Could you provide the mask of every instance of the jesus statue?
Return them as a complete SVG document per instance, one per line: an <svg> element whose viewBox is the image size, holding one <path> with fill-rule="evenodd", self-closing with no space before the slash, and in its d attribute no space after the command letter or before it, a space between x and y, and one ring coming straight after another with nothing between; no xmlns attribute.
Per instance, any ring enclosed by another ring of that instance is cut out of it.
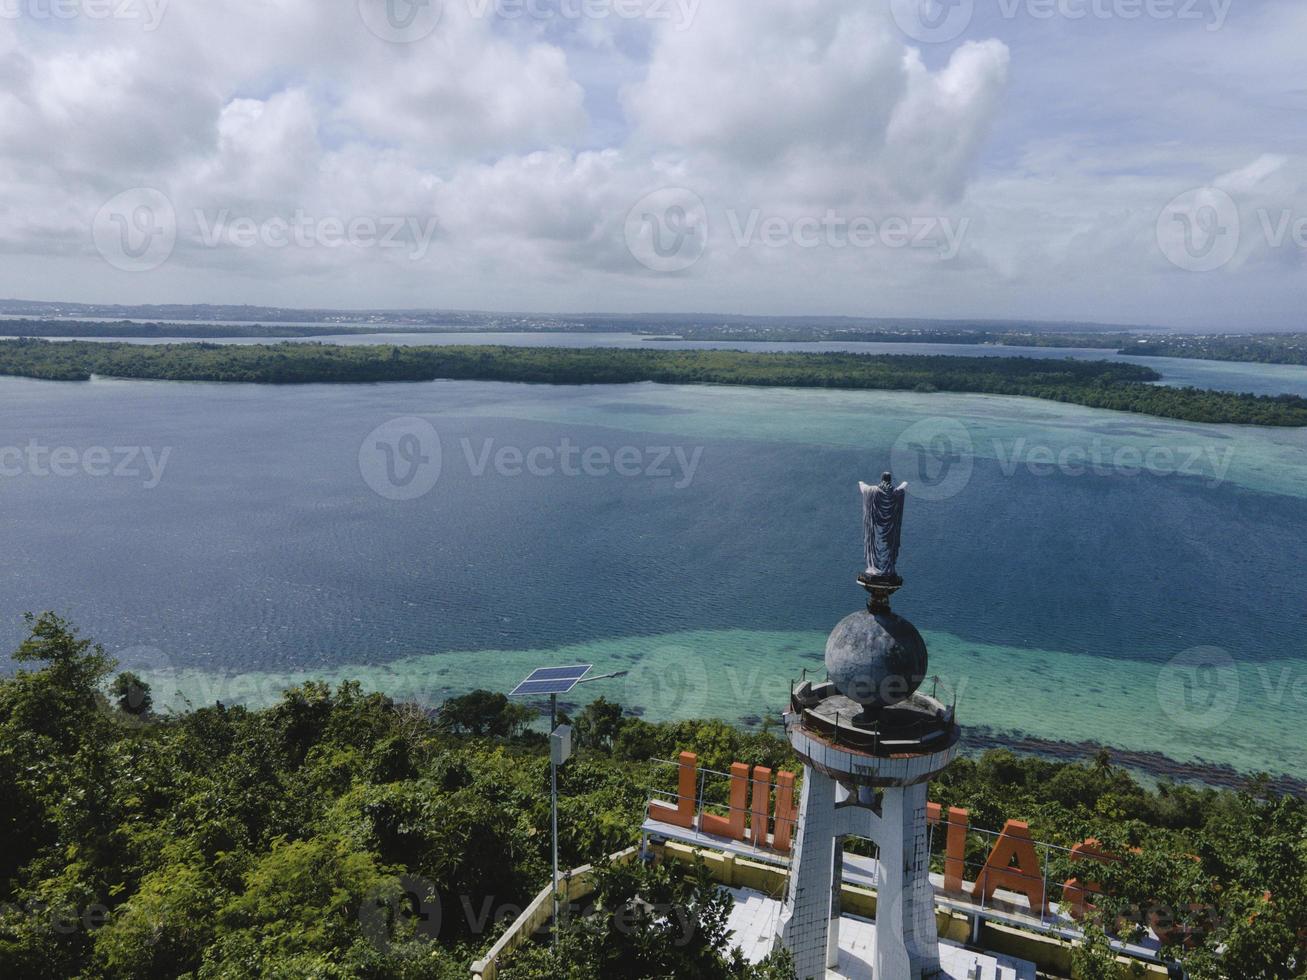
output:
<svg viewBox="0 0 1307 980"><path fill-rule="evenodd" d="M896 566L899 550L907 483L894 487L892 473L885 472L879 485L860 484L863 503L865 546L867 567L866 576L879 579L898 579Z"/></svg>

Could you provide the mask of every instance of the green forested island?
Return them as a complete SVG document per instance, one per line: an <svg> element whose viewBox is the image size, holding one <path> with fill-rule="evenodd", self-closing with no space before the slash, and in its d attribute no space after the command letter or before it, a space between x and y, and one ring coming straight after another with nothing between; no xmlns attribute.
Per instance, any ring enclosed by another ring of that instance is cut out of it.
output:
<svg viewBox="0 0 1307 980"><path fill-rule="evenodd" d="M1270 334L1197 336L1179 335L1140 339L1121 352L1125 354L1271 364L1307 365L1307 332Z"/></svg>
<svg viewBox="0 0 1307 980"><path fill-rule="evenodd" d="M1162 377L1150 368L1118 362L1038 359L832 353L753 353L711 350L641 350L574 348L342 346L302 343L245 346L209 344L143 345L27 339L0 341L0 373L48 380L83 381L94 375L139 379L228 382L295 383L467 380L557 384L625 384L641 382L974 393L1030 397L1197 422L1307 427L1307 400L1297 396L1260 396L1151 385Z"/></svg>
<svg viewBox="0 0 1307 980"><path fill-rule="evenodd" d="M690 324L648 339L652 341L759 341L775 343L826 342L861 343L895 343L1098 349L1122 355L1185 358L1237 362L1307 365L1307 332L1211 335L1127 331L1042 330L997 327L948 329L937 327L886 329L791 327L780 325L711 326Z"/></svg>
<svg viewBox="0 0 1307 980"><path fill-rule="evenodd" d="M233 314L267 313L273 316L300 317L293 323L223 323L192 319L179 321L89 320L26 316L0 320L0 336L55 338L211 339L252 338L308 338L335 335L364 335L399 331L424 332L631 333L655 345L668 342L875 343L1098 349L1122 355L1187 358L1238 362L1307 365L1307 333L1217 334L1166 334L1142 328L1114 329L1096 325L969 324L940 321L863 326L831 325L818 318L799 318L792 323L782 318L727 318L722 323L671 317L569 317L456 313L419 315L399 310L388 323L381 313L361 313L352 322L341 312L327 319L309 317L295 311L231 308ZM168 308L167 312L195 312L189 307Z"/></svg>
<svg viewBox="0 0 1307 980"><path fill-rule="evenodd" d="M18 673L0 677L0 976L36 980L248 980L253 977L337 980L467 980L470 965L549 879L549 764L545 739L529 727L537 712L489 692L472 692L431 711L346 684L334 690L312 683L287 690L275 706L257 711L216 702L179 713L156 713L150 688L52 613L28 618L29 635L14 654ZM1307 950L1307 802L1274 794L1256 777L1239 793L1164 783L1144 789L1104 753L1070 765L994 751L958 761L930 786L933 801L969 809L976 827L1001 827L1008 818L1028 821L1036 839L1070 846L1092 836L1119 859L1096 869L1106 893L1094 897L1096 921L1125 939L1162 920L1175 928L1165 955L1182 961L1192 980L1288 980L1301 975ZM501 974L508 980L675 977L783 980L790 975L782 957L751 967L730 954L722 923L731 899L692 869L638 864L601 870L596 912L568 921L556 954L542 943L515 954ZM572 868L634 845L651 789L673 790L676 770L656 761L694 750L704 767L722 772L733 762L797 769L788 744L774 730L744 731L716 721L650 724L601 699L575 713L580 754L560 771L562 865ZM1097 925L1075 957L1080 980L1113 977ZM682 919L693 926L689 943L663 942L656 931ZM675 915L641 914L640 898L665 904ZM932 861L941 870L946 835L935 834ZM712 802L725 803L725 781L708 789Z"/></svg>
<svg viewBox="0 0 1307 980"><path fill-rule="evenodd" d="M990 328L901 327L897 328L805 327L778 325L691 325L662 330L662 335L647 337L651 341L676 340L722 342L738 341L780 343L810 343L814 342L964 345L983 345L1062 348L1090 348L1116 352L1138 339L1137 335L1122 331L1108 333L1072 331L1061 332ZM636 332L647 333L647 328Z"/></svg>

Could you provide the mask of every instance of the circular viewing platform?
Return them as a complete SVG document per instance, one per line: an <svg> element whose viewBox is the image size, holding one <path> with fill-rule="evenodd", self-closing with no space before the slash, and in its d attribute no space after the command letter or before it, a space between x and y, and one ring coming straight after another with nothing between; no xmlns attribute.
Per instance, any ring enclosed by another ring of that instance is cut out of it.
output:
<svg viewBox="0 0 1307 980"><path fill-rule="evenodd" d="M871 712L838 691L830 681L816 685L806 681L793 691L786 725L790 740L802 758L835 776L862 775L871 784L899 784L905 779L925 778L947 766L956 754L961 733L952 708L925 694L915 693L900 703ZM918 764L893 766L894 761Z"/></svg>

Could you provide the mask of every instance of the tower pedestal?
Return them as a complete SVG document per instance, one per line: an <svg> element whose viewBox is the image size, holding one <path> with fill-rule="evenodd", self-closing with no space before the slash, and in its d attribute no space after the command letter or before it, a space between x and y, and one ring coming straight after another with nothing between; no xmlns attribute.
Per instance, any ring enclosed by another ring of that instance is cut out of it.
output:
<svg viewBox="0 0 1307 980"><path fill-rule="evenodd" d="M822 977L829 966L832 952L838 957L838 911L835 899L840 883L834 872L836 839L835 830L835 781L809 767L805 767L796 837L792 853L788 890L778 927L779 939L792 954L797 978Z"/></svg>
<svg viewBox="0 0 1307 980"><path fill-rule="evenodd" d="M930 856L926 814L927 784L920 783L911 786L888 788L882 793L881 814L881 832L877 838L880 849L876 927L875 977L931 978L940 974L937 926L933 890L929 878Z"/></svg>
<svg viewBox="0 0 1307 980"><path fill-rule="evenodd" d="M874 977L878 980L927 980L941 975L933 890L929 878L930 855L926 809L928 780L948 766L957 754L959 733L951 711L935 700L916 693L908 702L881 714L874 726L852 720L860 715L829 683L815 689L808 683L796 692L786 722L788 737L805 766L798 824L792 855L789 884L777 928L777 940L792 953L798 979L821 978L838 964L843 839L848 835L873 839L879 849Z"/></svg>

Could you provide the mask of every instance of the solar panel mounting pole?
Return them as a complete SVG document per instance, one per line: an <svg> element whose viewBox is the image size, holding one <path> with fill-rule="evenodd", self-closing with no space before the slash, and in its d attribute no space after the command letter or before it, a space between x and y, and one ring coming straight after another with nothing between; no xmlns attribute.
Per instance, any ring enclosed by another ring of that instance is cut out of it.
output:
<svg viewBox="0 0 1307 980"><path fill-rule="evenodd" d="M556 949L559 927L559 902L558 897L559 879L558 832L558 811L557 760L551 744L550 760L551 764L551 809L552 831L552 872L553 918L552 943ZM557 694L550 694L550 725L551 741L557 726Z"/></svg>
<svg viewBox="0 0 1307 980"><path fill-rule="evenodd" d="M560 693L566 693L587 679L597 680L602 678L586 678L593 665L578 665L566 667L542 667L535 670L510 693L509 697L539 696L547 693L550 697L550 735L551 821L553 941L556 948L559 919L559 911L558 802L557 774L559 766L572 755L571 727L565 725L560 732L557 720L557 698ZM620 677L624 671L602 677Z"/></svg>

